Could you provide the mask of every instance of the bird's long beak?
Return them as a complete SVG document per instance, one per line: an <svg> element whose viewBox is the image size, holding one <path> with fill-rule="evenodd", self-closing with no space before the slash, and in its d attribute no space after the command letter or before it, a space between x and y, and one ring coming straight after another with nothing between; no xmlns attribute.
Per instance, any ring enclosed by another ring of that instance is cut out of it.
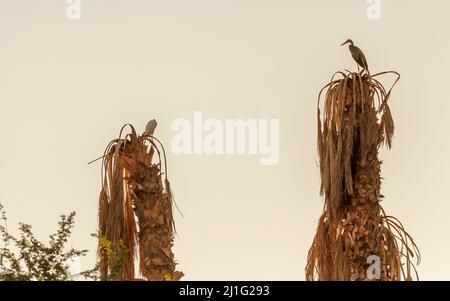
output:
<svg viewBox="0 0 450 301"><path fill-rule="evenodd" d="M342 46L348 43L348 41L345 42L340 45L341 46Z"/></svg>

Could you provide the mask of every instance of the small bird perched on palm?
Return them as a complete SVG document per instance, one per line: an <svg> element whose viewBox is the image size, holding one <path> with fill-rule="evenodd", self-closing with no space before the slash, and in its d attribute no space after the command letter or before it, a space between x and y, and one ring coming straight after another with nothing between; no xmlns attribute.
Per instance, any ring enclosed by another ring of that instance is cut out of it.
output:
<svg viewBox="0 0 450 301"><path fill-rule="evenodd" d="M152 136L153 135L157 125L157 123L155 119L152 119L147 123L146 128L144 134L148 136Z"/></svg>
<svg viewBox="0 0 450 301"><path fill-rule="evenodd" d="M363 68L363 70L366 70L369 75L371 75L370 74L367 61L365 56L361 49L354 45L353 41L351 39L347 39L341 46L346 45L344 44L349 44L349 49L353 58L357 63L357 64Z"/></svg>

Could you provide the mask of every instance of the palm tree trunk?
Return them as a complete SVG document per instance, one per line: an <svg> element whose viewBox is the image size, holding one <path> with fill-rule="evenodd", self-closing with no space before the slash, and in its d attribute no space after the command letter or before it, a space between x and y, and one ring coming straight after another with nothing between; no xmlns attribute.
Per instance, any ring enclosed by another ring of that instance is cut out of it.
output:
<svg viewBox="0 0 450 301"><path fill-rule="evenodd" d="M139 246L140 268L142 274L149 280L177 280L182 277L183 273L175 271L176 264L172 250L173 242L173 232L172 199L169 191L170 187L164 187L160 165L152 163L153 147L148 148L144 142L145 138L141 136L138 139L137 149L131 153L132 159L129 165L129 174L127 181L131 187L130 192L133 197L139 230Z"/></svg>

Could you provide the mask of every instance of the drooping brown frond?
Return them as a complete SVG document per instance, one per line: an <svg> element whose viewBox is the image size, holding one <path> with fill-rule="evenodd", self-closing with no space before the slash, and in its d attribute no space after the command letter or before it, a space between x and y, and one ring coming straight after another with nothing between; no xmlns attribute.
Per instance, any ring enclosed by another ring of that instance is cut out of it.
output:
<svg viewBox="0 0 450 301"><path fill-rule="evenodd" d="M128 256L124 261L121 274L117 276L117 280L126 280L134 278L134 251L136 240L135 229L129 223L134 211L130 208L127 196L126 185L124 181L125 170L123 160L123 153L127 140L122 139L118 139L109 144L105 152L105 156L103 159L103 186L100 194L99 215L99 223L100 237L105 237L115 249L114 251L119 252L119 245L124 244L128 250ZM103 278L106 278L109 270L111 266L108 259L103 256L101 256Z"/></svg>
<svg viewBox="0 0 450 301"><path fill-rule="evenodd" d="M381 161L377 158L379 146L384 143L391 148L394 125L388 102L392 88L401 76L397 72L390 71L372 75L347 72L337 72L330 82L320 91L318 99L318 150L320 163L321 185L321 192L325 200L324 211L320 219L315 237L308 255L306 274L307 280L367 280L368 258L372 255L379 256L381 265L380 280L389 280L412 279L415 268L411 260L415 255L420 261L420 254L413 240L396 219L387 216L379 203L383 197L380 192L381 181L380 172ZM394 74L398 77L388 92L376 78L385 74ZM322 92L326 90L322 115L320 103ZM336 75L342 78L335 79Z"/></svg>

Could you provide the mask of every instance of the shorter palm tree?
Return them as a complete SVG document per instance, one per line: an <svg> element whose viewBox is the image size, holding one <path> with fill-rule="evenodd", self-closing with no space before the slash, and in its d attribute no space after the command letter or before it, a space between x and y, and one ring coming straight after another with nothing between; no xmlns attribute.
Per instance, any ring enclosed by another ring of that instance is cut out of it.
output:
<svg viewBox="0 0 450 301"><path fill-rule="evenodd" d="M167 165L165 151L162 143L152 135L156 126L156 121L152 120L143 134L139 136L132 125L126 125L122 127L118 138L110 142L105 151L102 167L102 187L99 203L99 223L100 237L109 242L116 253L120 253L120 246L125 246L128 252L122 266L121 272L117 275L116 280L135 280L135 258L138 257L140 273L148 280L179 280L184 274L175 270L176 264L172 250L174 234L174 221L172 211L174 200L167 174ZM110 258L99 251L101 273L104 278L111 273L112 263ZM127 134L122 138L123 131L127 126L131 129L131 133Z"/></svg>

